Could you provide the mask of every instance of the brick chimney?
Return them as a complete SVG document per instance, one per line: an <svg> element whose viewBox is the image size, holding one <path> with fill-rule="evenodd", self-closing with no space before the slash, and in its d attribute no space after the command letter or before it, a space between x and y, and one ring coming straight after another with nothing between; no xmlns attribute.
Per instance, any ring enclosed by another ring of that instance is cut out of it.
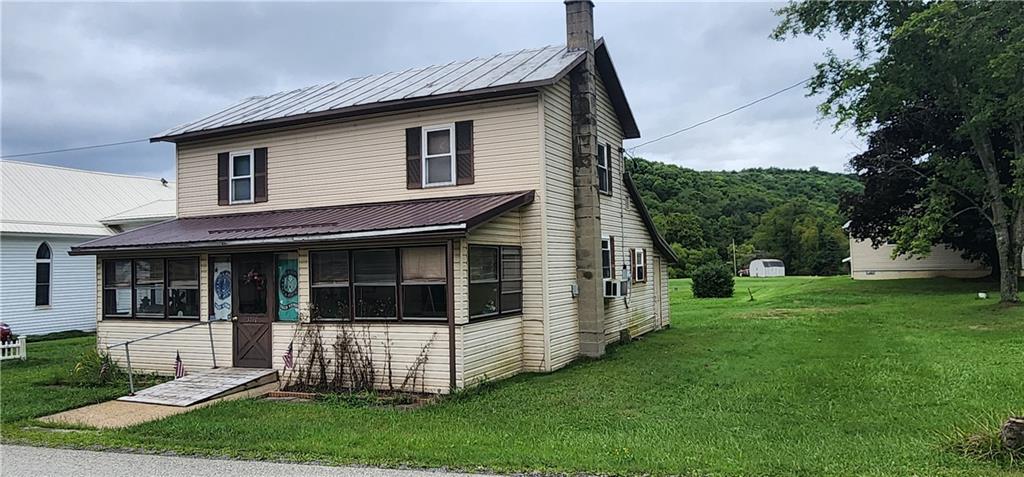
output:
<svg viewBox="0 0 1024 477"><path fill-rule="evenodd" d="M597 154L596 83L595 74L593 13L594 3L590 0L565 0L566 11L567 45L569 50L586 52L584 60L570 74L573 152L576 268L579 291L577 302L581 354L588 357L601 357L605 352L603 282L601 262L601 234L600 207L596 168Z"/></svg>

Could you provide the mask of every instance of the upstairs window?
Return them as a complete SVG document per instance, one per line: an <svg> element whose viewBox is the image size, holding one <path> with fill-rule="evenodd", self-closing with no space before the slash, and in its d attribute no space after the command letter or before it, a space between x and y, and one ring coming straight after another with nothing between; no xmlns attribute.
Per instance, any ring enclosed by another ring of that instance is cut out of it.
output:
<svg viewBox="0 0 1024 477"><path fill-rule="evenodd" d="M633 272L634 282L646 282L647 278L646 271L647 271L646 262L646 249L633 249Z"/></svg>
<svg viewBox="0 0 1024 477"><path fill-rule="evenodd" d="M230 195L232 204L239 203L247 203L253 201L253 155L252 151L244 151L230 153Z"/></svg>
<svg viewBox="0 0 1024 477"><path fill-rule="evenodd" d="M423 128L422 142L423 158L422 167L423 187L445 186L454 184L456 172L454 156L455 146L455 124L443 125Z"/></svg>
<svg viewBox="0 0 1024 477"><path fill-rule="evenodd" d="M598 186L600 191L607 194L611 194L612 190L611 181L612 177L610 172L611 166L610 145L606 144L598 144L597 164Z"/></svg>
<svg viewBox="0 0 1024 477"><path fill-rule="evenodd" d="M44 242L37 248L35 264L36 265L35 296L35 306L47 306L50 304L51 290L51 277L52 251L48 244Z"/></svg>

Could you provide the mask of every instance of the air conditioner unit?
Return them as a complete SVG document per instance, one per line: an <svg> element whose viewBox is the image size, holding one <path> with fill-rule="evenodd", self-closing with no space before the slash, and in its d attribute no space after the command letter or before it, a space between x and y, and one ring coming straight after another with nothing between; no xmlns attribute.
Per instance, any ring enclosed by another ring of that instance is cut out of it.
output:
<svg viewBox="0 0 1024 477"><path fill-rule="evenodd" d="M621 296L620 291L621 282L617 280L613 279L603 279L604 291L604 298L613 298Z"/></svg>

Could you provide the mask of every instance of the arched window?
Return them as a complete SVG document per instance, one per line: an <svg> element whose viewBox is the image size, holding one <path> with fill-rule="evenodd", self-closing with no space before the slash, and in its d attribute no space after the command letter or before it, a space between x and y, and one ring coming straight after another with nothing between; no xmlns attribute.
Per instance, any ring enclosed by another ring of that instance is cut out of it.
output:
<svg viewBox="0 0 1024 477"><path fill-rule="evenodd" d="M36 306L46 306L50 304L51 288L51 263L52 251L48 244L44 242L38 248L36 254L36 275L35 302Z"/></svg>

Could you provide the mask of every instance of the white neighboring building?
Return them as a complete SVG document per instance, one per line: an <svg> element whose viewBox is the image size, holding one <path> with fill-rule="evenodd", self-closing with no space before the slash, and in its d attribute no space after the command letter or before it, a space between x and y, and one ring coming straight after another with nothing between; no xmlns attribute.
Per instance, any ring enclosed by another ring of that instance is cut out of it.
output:
<svg viewBox="0 0 1024 477"><path fill-rule="evenodd" d="M894 245L884 244L877 248L872 247L871 241L851 239L849 259L851 278L858 280L943 277L966 278L975 278L987 276L990 272L989 268L976 261L968 261L963 259L960 252L943 245L934 246L928 256L921 257L902 255L892 258Z"/></svg>
<svg viewBox="0 0 1024 477"><path fill-rule="evenodd" d="M30 335L72 330L95 330L97 263L94 256L69 256L68 251L72 245L172 218L175 214L175 184L158 179L96 172L4 160L0 162L0 321L10 325L15 334Z"/></svg>
<svg viewBox="0 0 1024 477"><path fill-rule="evenodd" d="M752 277L776 277L785 276L785 266L783 261L778 259L758 259L752 261L749 266L749 275Z"/></svg>

